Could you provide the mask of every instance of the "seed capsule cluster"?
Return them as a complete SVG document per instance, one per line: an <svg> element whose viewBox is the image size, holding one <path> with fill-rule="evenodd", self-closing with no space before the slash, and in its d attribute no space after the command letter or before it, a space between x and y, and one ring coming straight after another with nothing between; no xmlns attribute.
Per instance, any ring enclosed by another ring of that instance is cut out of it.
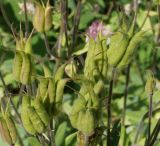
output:
<svg viewBox="0 0 160 146"><path fill-rule="evenodd" d="M52 109L52 114L56 114L60 112L58 111L61 111L61 107L62 103L63 93L66 82L67 84L68 78L63 78L65 68L66 64L64 64L60 66L56 72L54 77L52 76L50 71L49 70L45 65L43 66L44 72L44 77L38 77L39 82L37 96L42 102L43 103L46 105L47 111L51 112Z"/></svg>
<svg viewBox="0 0 160 146"><path fill-rule="evenodd" d="M33 134L33 135L37 133L41 133L45 130L48 125L50 120L49 117L49 116L42 103L37 99L36 99L32 101L33 103L31 104L31 97L25 95L24 97L23 95L22 106L21 113L21 117L23 124L24 127L28 133Z"/></svg>
<svg viewBox="0 0 160 146"><path fill-rule="evenodd" d="M39 32L45 32L49 30L50 30L50 29L52 26L52 5L51 7L48 0L46 7L42 6L41 4L37 2L36 5L36 10L33 20L33 25L35 29Z"/></svg>
<svg viewBox="0 0 160 146"><path fill-rule="evenodd" d="M125 16L123 19L122 26L111 38L111 40L109 48L107 52L108 62L109 65L115 68L117 68L121 69L127 66L131 61L133 57L132 57L136 49L139 45L140 43L143 39L144 35L144 31L140 31L135 33L134 30L135 25L133 20L131 27L129 29L127 26L127 22Z"/></svg>
<svg viewBox="0 0 160 146"><path fill-rule="evenodd" d="M23 35L21 35L20 39L15 38L16 40L16 47L15 56L13 62L13 74L15 78L15 80L16 80L22 83L23 84L27 84L31 81L33 70L33 65L31 59L32 58L31 55L32 50L30 40L31 35L28 39L23 38Z"/></svg>

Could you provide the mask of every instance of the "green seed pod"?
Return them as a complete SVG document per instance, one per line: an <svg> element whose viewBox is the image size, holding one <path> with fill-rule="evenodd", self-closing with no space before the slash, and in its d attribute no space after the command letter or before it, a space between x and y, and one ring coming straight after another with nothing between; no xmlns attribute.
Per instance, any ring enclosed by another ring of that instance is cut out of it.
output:
<svg viewBox="0 0 160 146"><path fill-rule="evenodd" d="M75 62L70 62L72 63L67 64L65 68L65 71L67 75L71 78L75 78L74 77L76 73L76 67L74 63Z"/></svg>
<svg viewBox="0 0 160 146"><path fill-rule="evenodd" d="M41 102L37 99L36 100L35 98L34 103L33 105L38 115L41 119L45 125L47 127L49 123L50 119L49 120L49 116L47 112Z"/></svg>
<svg viewBox="0 0 160 146"><path fill-rule="evenodd" d="M33 20L33 25L35 29L39 32L44 32L44 28L45 18L45 11L43 7L38 3L36 5L36 10Z"/></svg>
<svg viewBox="0 0 160 146"><path fill-rule="evenodd" d="M78 127L77 128L78 117L79 113L75 113L75 114L69 116L70 121L72 126L73 127L77 129Z"/></svg>
<svg viewBox="0 0 160 146"><path fill-rule="evenodd" d="M2 118L0 118L0 134L5 141L9 144L13 144L12 141L9 131L7 125L6 121Z"/></svg>
<svg viewBox="0 0 160 146"><path fill-rule="evenodd" d="M29 117L28 110L29 105L30 107L30 97L28 96L23 96L22 102L21 117L23 125L27 132L33 135L37 132L36 131L33 126Z"/></svg>
<svg viewBox="0 0 160 146"><path fill-rule="evenodd" d="M79 113L77 125L78 126L78 130L82 132L83 134L87 136L91 136L94 132L95 126L96 128L95 121L93 110L89 109L85 109L87 110L81 110Z"/></svg>
<svg viewBox="0 0 160 146"><path fill-rule="evenodd" d="M50 78L49 80L48 89L48 94L50 102L51 103L53 103L55 99L56 92L55 83L54 79Z"/></svg>
<svg viewBox="0 0 160 146"><path fill-rule="evenodd" d="M45 78L53 76L52 75L52 74L49 68L44 64L43 65L43 69Z"/></svg>
<svg viewBox="0 0 160 146"><path fill-rule="evenodd" d="M66 79L62 79L58 81L56 91L56 104L58 102L62 102L63 94L65 85L68 80L67 77Z"/></svg>
<svg viewBox="0 0 160 146"><path fill-rule="evenodd" d="M140 31L141 32L136 33L132 38L123 57L119 64L118 64L117 68L123 68L127 66L129 64L130 64L133 58L133 55L136 49L139 45L140 43L143 39L144 32Z"/></svg>
<svg viewBox="0 0 160 146"><path fill-rule="evenodd" d="M11 117L10 117L7 115L5 115L4 119L5 119L9 132L10 136L12 140L12 143L16 143L18 137L17 132L17 130L15 126L14 122Z"/></svg>
<svg viewBox="0 0 160 146"><path fill-rule="evenodd" d="M44 29L45 31L49 31L52 26L52 7L49 3L49 2L48 0L47 5L45 9L45 16Z"/></svg>
<svg viewBox="0 0 160 146"><path fill-rule="evenodd" d="M44 100L46 95L47 96L48 85L49 81L47 78L38 78L39 82L39 88L40 96L42 97L42 101L44 101L43 98Z"/></svg>
<svg viewBox="0 0 160 146"><path fill-rule="evenodd" d="M16 50L19 51L24 51L25 43L23 38L22 37L19 41L16 37L15 40L16 38Z"/></svg>
<svg viewBox="0 0 160 146"><path fill-rule="evenodd" d="M94 61L95 55L94 51L95 51L96 44L93 38L89 38L89 44L87 56L85 62L84 73L87 78L92 72L93 74L93 70L94 71L96 67L95 66L95 62Z"/></svg>
<svg viewBox="0 0 160 146"><path fill-rule="evenodd" d="M156 84L156 80L155 80L153 72L149 71L148 72L148 76L145 88L145 90L148 95L148 96L153 95L154 89L155 91Z"/></svg>
<svg viewBox="0 0 160 146"><path fill-rule="evenodd" d="M94 86L94 91L96 95L101 94L99 93L103 90L104 86L104 82L101 80L99 80Z"/></svg>
<svg viewBox="0 0 160 146"><path fill-rule="evenodd" d="M114 67L118 66L117 65L121 60L122 59L125 52L129 43L129 39L128 35L121 32L117 32L111 37L111 41L110 46L107 52L108 62L109 65Z"/></svg>
<svg viewBox="0 0 160 146"><path fill-rule="evenodd" d="M83 130L84 128L85 130L85 124L87 124L83 122L86 120L84 120L86 112L86 109L83 109L79 111L77 121L77 125L76 125L78 130L82 132Z"/></svg>
<svg viewBox="0 0 160 146"><path fill-rule="evenodd" d="M30 54L32 53L31 38L30 37L26 40L25 44L25 48L24 46L25 53Z"/></svg>
<svg viewBox="0 0 160 146"><path fill-rule="evenodd" d="M64 72L66 64L62 64L64 65L61 65L58 69L55 74L55 81L57 84L57 81L61 80L64 74Z"/></svg>
<svg viewBox="0 0 160 146"><path fill-rule="evenodd" d="M40 117L38 115L33 107L28 107L28 109L27 109L30 120L34 128L38 133L42 133L44 131L45 127L45 126L42 121Z"/></svg>
<svg viewBox="0 0 160 146"><path fill-rule="evenodd" d="M86 102L85 98L81 97L79 97L74 101L73 106L71 112L69 116L70 122L71 120L71 125L75 128L77 128L77 125L78 117L80 110L85 109Z"/></svg>
<svg viewBox="0 0 160 146"><path fill-rule="evenodd" d="M79 97L74 101L73 105L71 115L77 113L82 109L84 109L86 105L86 101L85 98L81 97Z"/></svg>
<svg viewBox="0 0 160 146"><path fill-rule="evenodd" d="M22 65L22 60L23 62L22 58L21 53L18 51L15 52L15 57L14 58L12 70L13 70L13 74L16 80L19 81L20 81L20 77Z"/></svg>
<svg viewBox="0 0 160 146"><path fill-rule="evenodd" d="M22 55L22 59L23 59L21 71L20 78L21 83L24 84L28 84L30 82L31 78L31 62L30 55L23 52L21 53Z"/></svg>

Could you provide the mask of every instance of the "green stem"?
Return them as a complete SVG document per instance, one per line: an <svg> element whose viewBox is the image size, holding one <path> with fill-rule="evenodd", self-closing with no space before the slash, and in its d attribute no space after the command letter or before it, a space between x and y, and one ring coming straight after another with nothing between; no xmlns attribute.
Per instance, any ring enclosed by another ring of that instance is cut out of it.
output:
<svg viewBox="0 0 160 146"><path fill-rule="evenodd" d="M149 106L148 119L148 136L146 140L147 142L146 143L147 145L145 146L149 146L151 138L151 125L152 111L152 100L153 94L149 95Z"/></svg>
<svg viewBox="0 0 160 146"><path fill-rule="evenodd" d="M24 6L25 20L25 33L26 39L28 36L29 30L29 26L27 13L27 9L26 0L22 0L24 1Z"/></svg>
<svg viewBox="0 0 160 146"><path fill-rule="evenodd" d="M113 67L112 74L112 75L109 86L109 95L107 99L107 108L106 106L108 115L107 124L107 146L110 146L110 136L111 122L111 102L112 98L113 84L115 72L115 70Z"/></svg>
<svg viewBox="0 0 160 146"><path fill-rule="evenodd" d="M122 122L122 126L125 127L125 121L126 111L126 107L127 101L128 91L129 77L130 69L130 65L128 65L126 69L126 81L125 88L124 97L123 110ZM126 136L126 132L124 132L123 145L125 145Z"/></svg>
<svg viewBox="0 0 160 146"><path fill-rule="evenodd" d="M125 126L125 122L126 108L127 101L128 91L129 78L130 70L130 65L128 65L126 69L126 81L125 88L124 97L123 110L122 124L122 126Z"/></svg>
<svg viewBox="0 0 160 146"><path fill-rule="evenodd" d="M72 34L72 43L71 47L68 52L69 54L69 58L71 55L72 51L74 48L76 41L76 36L79 24L80 20L81 10L82 4L81 0L78 0L78 2L75 14L74 19L73 29Z"/></svg>
<svg viewBox="0 0 160 146"><path fill-rule="evenodd" d="M89 144L89 137L85 135L84 138L84 146L88 146Z"/></svg>

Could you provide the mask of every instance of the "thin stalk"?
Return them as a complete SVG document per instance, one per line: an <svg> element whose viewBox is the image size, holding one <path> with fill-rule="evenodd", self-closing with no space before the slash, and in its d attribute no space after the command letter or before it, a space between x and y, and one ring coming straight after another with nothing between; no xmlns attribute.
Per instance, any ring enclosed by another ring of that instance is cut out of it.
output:
<svg viewBox="0 0 160 146"><path fill-rule="evenodd" d="M140 132L144 124L144 121L147 117L148 119L148 112L149 114L148 110L143 116L141 120L138 125L137 129L138 129L135 136L134 143L135 145L137 143ZM156 114L156 113L160 112L160 108L157 108L153 110L152 115ZM156 107L156 105L153 106ZM151 135L151 137L152 137L152 136Z"/></svg>
<svg viewBox="0 0 160 146"><path fill-rule="evenodd" d="M106 109L107 109L108 116L107 119L108 117L107 122L107 146L110 146L110 132L111 126L110 128L111 120L111 104L112 96L113 86L115 71L115 70L113 67L112 74L112 75L109 86L109 95L107 99L107 105Z"/></svg>
<svg viewBox="0 0 160 146"><path fill-rule="evenodd" d="M52 120L51 119L49 127L50 137L50 145L52 146L56 146L54 136L54 129Z"/></svg>
<svg viewBox="0 0 160 146"><path fill-rule="evenodd" d="M0 76L3 86L5 92L6 98L7 96L10 100L10 102L14 111L18 118L19 122L21 122L22 124L21 118L16 108L12 99L6 86L5 82L1 73L0 71Z"/></svg>
<svg viewBox="0 0 160 146"><path fill-rule="evenodd" d="M61 54L61 47L62 43L63 33L65 33L65 38L66 36L65 40L66 38L66 43L68 43L67 27L67 1L65 0L61 0L61 25L60 32L58 40L57 49L57 54L60 58Z"/></svg>
<svg viewBox="0 0 160 146"><path fill-rule="evenodd" d="M24 1L24 6L25 20L25 33L26 39L28 37L29 29L29 25L27 13L27 9L26 0L22 0Z"/></svg>
<svg viewBox="0 0 160 146"><path fill-rule="evenodd" d="M76 42L76 37L79 24L80 20L81 10L82 4L81 0L78 0L78 2L75 14L74 19L73 29L72 34L72 43L71 47L68 52L69 52L69 55L71 55L71 54Z"/></svg>
<svg viewBox="0 0 160 146"><path fill-rule="evenodd" d="M11 22L8 17L3 6L2 1L0 3L0 9L3 17L6 23L11 31L12 33L12 27L13 29ZM14 32L15 32L15 31L14 30Z"/></svg>
<svg viewBox="0 0 160 146"><path fill-rule="evenodd" d="M150 146L153 146L160 131L160 119L159 119L151 135L151 139Z"/></svg>
<svg viewBox="0 0 160 146"><path fill-rule="evenodd" d="M51 52L48 39L46 33L44 31L43 36L44 34L44 40L46 48L46 50L49 56L52 56L52 52Z"/></svg>
<svg viewBox="0 0 160 146"><path fill-rule="evenodd" d="M152 7L152 0L150 0L148 3L148 10L146 16L143 21L141 26L140 27L140 31L142 29L146 22L148 17L149 17L150 11Z"/></svg>
<svg viewBox="0 0 160 146"><path fill-rule="evenodd" d="M126 82L125 87L124 96L123 109L122 123L122 126L125 126L125 122L126 108L127 101L128 91L129 78L130 70L130 65L128 65L126 69Z"/></svg>
<svg viewBox="0 0 160 146"><path fill-rule="evenodd" d="M125 124L126 110L127 99L128 93L128 89L129 79L130 69L130 65L128 65L126 69L126 81L124 95L123 111L122 120L122 126L125 127ZM126 132L124 132L123 145L125 145L126 136Z"/></svg>
<svg viewBox="0 0 160 146"><path fill-rule="evenodd" d="M148 135L147 142L147 146L149 146L151 138L150 139L151 135L151 125L152 111L152 100L153 94L150 94L149 97L149 107L148 120Z"/></svg>
<svg viewBox="0 0 160 146"><path fill-rule="evenodd" d="M60 32L57 43L57 49L56 51L58 58L62 58L61 57L61 53L62 43L63 33L65 33L66 45L68 49L68 41L67 26L67 0L62 0L60 1L61 3L60 2L61 10L61 23ZM56 57L56 62L54 70L54 74L55 73L61 62L60 59L57 59Z"/></svg>

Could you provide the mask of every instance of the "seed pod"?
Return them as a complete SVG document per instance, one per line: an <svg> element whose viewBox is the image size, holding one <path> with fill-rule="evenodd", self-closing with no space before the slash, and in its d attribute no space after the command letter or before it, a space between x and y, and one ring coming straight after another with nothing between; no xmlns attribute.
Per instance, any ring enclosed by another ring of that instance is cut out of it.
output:
<svg viewBox="0 0 160 146"><path fill-rule="evenodd" d="M30 101L29 96L23 96L22 102L21 117L23 125L27 132L29 132L29 133L34 135L36 132L36 131L33 126L30 120L28 112L28 108L30 105Z"/></svg>
<svg viewBox="0 0 160 146"><path fill-rule="evenodd" d="M11 117L10 117L7 115L5 115L4 119L5 119L9 132L10 136L12 140L12 143L16 143L18 137L17 132L17 130L15 126L14 122Z"/></svg>
<svg viewBox="0 0 160 146"><path fill-rule="evenodd" d="M46 78L38 78L39 82L39 89L40 95L42 98L42 102L43 100L47 94L48 86L49 80Z"/></svg>
<svg viewBox="0 0 160 146"><path fill-rule="evenodd" d="M38 133L42 133L44 131L45 127L45 126L42 121L40 117L38 115L33 107L28 107L28 109L27 109L30 120L34 128Z"/></svg>
<svg viewBox="0 0 160 146"><path fill-rule="evenodd" d="M89 109L85 110L87 111L83 111L79 113L78 121L79 119L80 121L81 122L77 124L78 126L78 130L82 132L85 136L91 136L94 132L96 126L95 124L95 120L93 110Z"/></svg>
<svg viewBox="0 0 160 146"><path fill-rule="evenodd" d="M78 115L80 113L76 113L69 116L69 117L72 127L77 128L79 127L77 127Z"/></svg>
<svg viewBox="0 0 160 146"><path fill-rule="evenodd" d="M45 12L43 11L45 11L43 7L39 4L37 3L36 7L36 11L33 19L33 25L35 29L39 32L44 32L44 28L45 18Z"/></svg>
<svg viewBox="0 0 160 146"><path fill-rule="evenodd" d="M76 73L76 67L74 63L75 62L70 62L72 63L67 64L65 68L65 71L67 75L71 78L75 78L74 77Z"/></svg>
<svg viewBox="0 0 160 146"><path fill-rule="evenodd" d="M96 44L95 43L94 39L93 38L89 38L89 46L87 56L85 62L84 73L87 78L88 74L89 76L91 72L92 73L95 68L95 64L94 60L95 54L94 53Z"/></svg>
<svg viewBox="0 0 160 146"><path fill-rule="evenodd" d="M78 114L77 125L77 129L82 132L84 128L86 123L83 122L86 120L84 120L86 112L86 109L81 109L83 110L80 110Z"/></svg>
<svg viewBox="0 0 160 146"><path fill-rule="evenodd" d="M49 68L44 64L43 65L42 64L43 68L45 78L53 76L52 75L52 74Z"/></svg>
<svg viewBox="0 0 160 146"><path fill-rule="evenodd" d="M133 55L136 49L140 43L143 39L144 32L140 31L141 32L136 33L132 38L130 42L124 55L122 59L118 65L117 68L123 68L127 66L129 64L130 64L131 61L133 57Z"/></svg>
<svg viewBox="0 0 160 146"><path fill-rule="evenodd" d="M81 97L79 97L74 101L73 105L71 115L77 113L82 109L84 109L86 105L86 101L85 98Z"/></svg>
<svg viewBox="0 0 160 146"><path fill-rule="evenodd" d="M47 112L41 102L37 99L34 100L34 105L33 105L38 115L41 119L45 125L46 126L48 126L49 122L50 121L49 116Z"/></svg>
<svg viewBox="0 0 160 146"><path fill-rule="evenodd" d="M77 124L79 112L83 109L84 109L86 105L86 101L85 98L81 97L79 97L74 101L73 106L71 112L69 116L70 122L71 120L71 125L75 128L77 128Z"/></svg>
<svg viewBox="0 0 160 146"><path fill-rule="evenodd" d="M3 139L9 144L13 144L12 141L8 128L6 122L3 118L0 118L0 133Z"/></svg>
<svg viewBox="0 0 160 146"><path fill-rule="evenodd" d="M53 103L55 99L56 92L55 89L56 91L55 87L55 83L54 79L50 78L49 79L48 90L48 94L50 101L50 103Z"/></svg>
<svg viewBox="0 0 160 146"><path fill-rule="evenodd" d="M21 71L20 78L21 83L24 84L28 84L29 83L31 78L31 73L30 75L31 71L31 62L30 55L23 52L21 53L22 55L22 59L23 59Z"/></svg>
<svg viewBox="0 0 160 146"><path fill-rule="evenodd" d="M100 92L101 92L104 87L104 82L101 80L99 80L94 86L94 91L97 96Z"/></svg>
<svg viewBox="0 0 160 146"><path fill-rule="evenodd" d="M62 79L58 81L56 91L56 104L58 102L62 102L63 94L65 85L68 80L67 77L66 79Z"/></svg>
<svg viewBox="0 0 160 146"><path fill-rule="evenodd" d="M146 93L150 96L151 94L152 96L155 89L156 85L156 81L154 77L153 72L149 71L148 74L148 76L145 88Z"/></svg>
<svg viewBox="0 0 160 146"><path fill-rule="evenodd" d="M16 80L19 81L20 81L20 77L22 65L22 60L23 62L21 54L18 50L17 52L16 50L14 59L13 63L13 67L12 71L13 69L13 74Z"/></svg>
<svg viewBox="0 0 160 146"><path fill-rule="evenodd" d="M58 69L55 74L55 82L56 82L62 79L62 77L63 77L66 64L62 64L64 65L61 65Z"/></svg>
<svg viewBox="0 0 160 146"><path fill-rule="evenodd" d="M111 37L111 41L110 46L107 52L108 60L108 64L111 66L116 67L117 65L121 60L122 59L125 52L129 43L129 37L127 36L128 35L121 32L117 32Z"/></svg>
<svg viewBox="0 0 160 146"><path fill-rule="evenodd" d="M45 31L49 31L52 26L52 7L49 3L49 2L48 0L47 5L45 9L45 16L44 29Z"/></svg>
<svg viewBox="0 0 160 146"><path fill-rule="evenodd" d="M31 38L30 37L32 36L30 36L25 42L25 48L24 46L25 53L30 54L32 53Z"/></svg>
<svg viewBox="0 0 160 146"><path fill-rule="evenodd" d="M25 43L23 38L22 37L19 41L16 37L15 40L16 38L16 50L19 51L24 51Z"/></svg>

